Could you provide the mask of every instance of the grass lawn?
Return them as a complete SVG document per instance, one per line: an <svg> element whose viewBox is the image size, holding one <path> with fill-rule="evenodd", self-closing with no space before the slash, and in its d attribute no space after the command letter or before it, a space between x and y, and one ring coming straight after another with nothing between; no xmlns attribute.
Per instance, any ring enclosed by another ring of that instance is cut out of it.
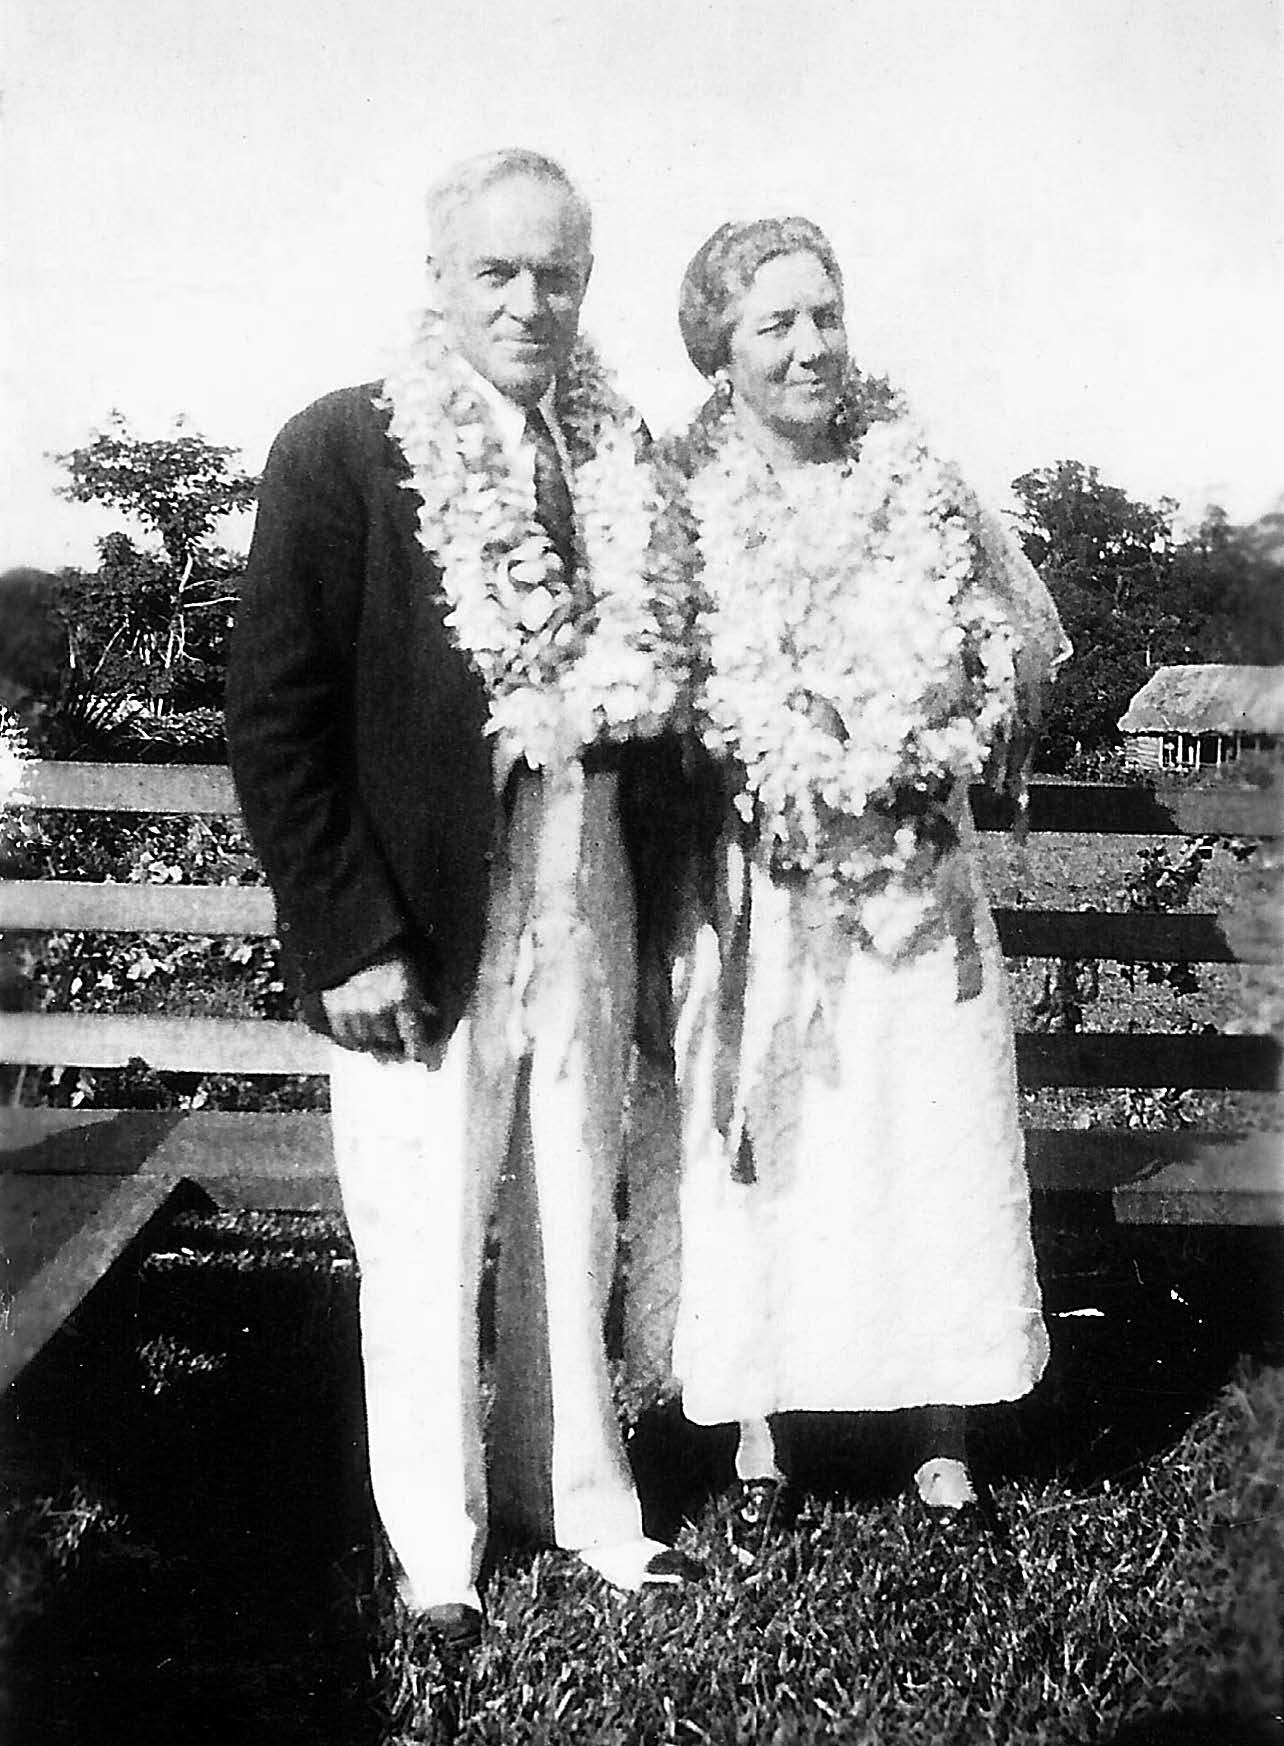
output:
<svg viewBox="0 0 1284 1746"><path fill-rule="evenodd" d="M388 1652L388 1596L370 1555L351 1268L335 1222L317 1218L211 1233L194 1221L131 1280L114 1279L18 1385L6 1457L15 1502L5 1555L11 1746L93 1746L97 1742L342 1743L390 1742L412 1688L433 1700L435 1739L477 1742L955 1743L1268 1741L1283 1698L1284 1541L1277 1494L1284 1469L1284 1350L1280 1326L1281 1232L1118 1231L1058 1215L1038 1228L1055 1358L1030 1400L977 1415L976 1450L1010 1534L1010 1547L955 1546L923 1527L902 1492L894 1439L877 1420L802 1419L791 1426L802 1513L751 1571L732 1557L720 1493L730 1467L725 1435L688 1428L671 1408L641 1416L630 1449L653 1518L710 1566L709 1582L684 1596L617 1597L553 1551L503 1550L486 1585L492 1630L470 1678L460 1689Z"/></svg>

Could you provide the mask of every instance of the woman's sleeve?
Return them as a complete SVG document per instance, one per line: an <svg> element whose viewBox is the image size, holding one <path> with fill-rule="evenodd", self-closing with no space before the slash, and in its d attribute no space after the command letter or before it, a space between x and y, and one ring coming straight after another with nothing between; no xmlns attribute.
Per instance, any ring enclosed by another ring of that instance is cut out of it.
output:
<svg viewBox="0 0 1284 1746"><path fill-rule="evenodd" d="M1014 635L1013 651L1016 680L1016 708L1008 732L994 749L985 779L1000 799L1013 808L1016 828L1024 828L1029 779L1049 685L1057 669L1073 651L1048 588L998 514L971 496L968 509L984 565L984 588L1003 608Z"/></svg>

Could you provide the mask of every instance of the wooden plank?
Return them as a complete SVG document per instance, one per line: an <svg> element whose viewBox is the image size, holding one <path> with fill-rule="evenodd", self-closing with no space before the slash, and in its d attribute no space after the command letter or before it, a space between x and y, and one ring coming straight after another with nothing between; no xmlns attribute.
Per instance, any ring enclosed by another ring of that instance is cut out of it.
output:
<svg viewBox="0 0 1284 1746"><path fill-rule="evenodd" d="M59 1178L100 1195L121 1177L187 1179L198 1182L214 1204L224 1207L337 1210L341 1203L334 1171L329 1118L325 1113L163 1112L13 1108L0 1110L0 1182L37 1176L44 1184ZM1284 1222L1284 1135L1262 1132L1238 1139L1191 1130L1153 1132L1129 1129L1066 1130L1034 1128L1027 1132L1027 1161L1033 1188L1041 1192L1113 1195L1117 1217L1125 1222L1255 1224Z"/></svg>
<svg viewBox="0 0 1284 1746"><path fill-rule="evenodd" d="M1282 1047L1274 1037L1251 1035L1092 1032L1063 1034L1022 1032L1016 1037L1019 1082L1027 1089L1046 1087L1170 1087L1262 1091L1279 1090Z"/></svg>
<svg viewBox="0 0 1284 1746"><path fill-rule="evenodd" d="M213 1203L195 1184L152 1175L112 1183L110 1192L82 1218L72 1200L80 1184L65 1178L32 1176L6 1185L6 1229L17 1227L20 1243L27 1257L49 1249L48 1255L19 1286L6 1306L4 1339L0 1341L0 1387L7 1387L62 1326L116 1263L132 1250L136 1252L155 1223L169 1212Z"/></svg>
<svg viewBox="0 0 1284 1746"><path fill-rule="evenodd" d="M1037 1129L1026 1134L1027 1160L1032 1186L1042 1192L1111 1193L1118 1222L1153 1224L1284 1224L1284 1134L1258 1132L1239 1139L1193 1131L1180 1132L1100 1129L1087 1132Z"/></svg>
<svg viewBox="0 0 1284 1746"><path fill-rule="evenodd" d="M28 930L64 929L219 936L275 937L274 899L265 887L177 885L31 880L0 882L0 928ZM994 914L1003 950L1008 957L1074 957L1126 962L1275 963L1280 957L1277 940L1263 929L1226 928L1216 915L1198 912L1165 914L996 908Z"/></svg>
<svg viewBox="0 0 1284 1746"><path fill-rule="evenodd" d="M1214 1225L1253 1226L1284 1225L1284 1191L1277 1187L1264 1193L1234 1186L1217 1176L1209 1177L1203 1172L1177 1169L1158 1173L1148 1182L1114 1192L1113 1201L1116 1222L1131 1225Z"/></svg>
<svg viewBox="0 0 1284 1746"><path fill-rule="evenodd" d="M1200 788L1174 783L1147 785L1034 782L1030 788L1029 823L1031 831L1099 834L1277 836L1284 833L1284 798L1279 789L1240 787L1230 783ZM975 803L980 828L994 828L982 815L984 802Z"/></svg>
<svg viewBox="0 0 1284 1746"><path fill-rule="evenodd" d="M0 1108L0 1180L31 1175L108 1183L129 1176L198 1180L214 1205L230 1209L342 1210L334 1168L329 1114L300 1113L78 1110L35 1108Z"/></svg>
<svg viewBox="0 0 1284 1746"><path fill-rule="evenodd" d="M322 1112L130 1111L0 1107L0 1172L132 1174L141 1172L188 1176L205 1181L241 1174L304 1178L333 1172L330 1117Z"/></svg>
<svg viewBox="0 0 1284 1746"><path fill-rule="evenodd" d="M1228 1180L1233 1176L1251 1193L1284 1192L1284 1134L1264 1131L1236 1137L1196 1129L1156 1130L1105 1127L1068 1129L1033 1126L1025 1131L1026 1159L1032 1186L1038 1191L1102 1193L1136 1185L1161 1170L1184 1168L1222 1172ZM0 1154L0 1169L7 1167Z"/></svg>
<svg viewBox="0 0 1284 1746"><path fill-rule="evenodd" d="M271 894L266 888L229 885L198 885L28 880L0 882L0 928L31 930L57 929L267 937L275 936L275 911Z"/></svg>
<svg viewBox="0 0 1284 1746"><path fill-rule="evenodd" d="M1284 798L1279 789L1242 787L1230 781L1200 788L1167 781L1154 785L1065 783L1036 779L1030 791L1030 829L1040 831L1104 834L1214 834L1274 837L1284 833ZM22 791L12 804L65 809L152 813L237 814L239 810L229 770L221 766L95 764L31 761L25 765ZM1011 821L996 813L982 789L974 794L974 809L981 829L1006 828Z"/></svg>
<svg viewBox="0 0 1284 1746"><path fill-rule="evenodd" d="M160 1071L280 1075L315 1074L328 1072L328 1042L299 1024L283 1021L180 1018L129 1015L0 1013L0 1061L18 1065L75 1065L89 1068L123 1066L136 1059Z"/></svg>
<svg viewBox="0 0 1284 1746"><path fill-rule="evenodd" d="M32 761L24 765L20 791L10 798L9 804L62 810L211 815L240 813L229 770L223 766L122 764Z"/></svg>
<svg viewBox="0 0 1284 1746"><path fill-rule="evenodd" d="M30 930L69 929L213 936L275 937L276 924L273 897L265 887L160 885L32 880L0 882L0 928ZM1205 913L1148 914L996 908L994 914L1004 954L1010 957L1072 957L1136 963L1167 962L1275 963L1280 958L1276 941L1261 930L1254 934L1231 926L1232 939L1217 916Z"/></svg>
<svg viewBox="0 0 1284 1746"><path fill-rule="evenodd" d="M0 1174L0 1229L3 1233L3 1251L0 1255L0 1294L10 1301L84 1224L101 1209L120 1186L119 1178L103 1174L51 1175L33 1172Z"/></svg>
<svg viewBox="0 0 1284 1746"><path fill-rule="evenodd" d="M1076 911L995 908L994 915L1003 951L1007 957L1086 958L1132 963L1169 962L1276 963L1280 957L1276 944L1263 930L1231 929L1231 938L1219 917L1210 913L1168 913Z"/></svg>
<svg viewBox="0 0 1284 1746"><path fill-rule="evenodd" d="M150 1172L210 1180L247 1171L258 1174L305 1175L333 1169L329 1115L323 1111L275 1112L97 1110L12 1106L0 1108L0 1174L34 1172L44 1175L87 1172L116 1175ZM1237 1156L1256 1158L1255 1169L1284 1168L1284 1135L1264 1131L1239 1140L1192 1129L1154 1131L1123 1128L1064 1129L1033 1126L1027 1132L1027 1149L1036 1186L1049 1189L1113 1187L1161 1164L1221 1159L1227 1147Z"/></svg>

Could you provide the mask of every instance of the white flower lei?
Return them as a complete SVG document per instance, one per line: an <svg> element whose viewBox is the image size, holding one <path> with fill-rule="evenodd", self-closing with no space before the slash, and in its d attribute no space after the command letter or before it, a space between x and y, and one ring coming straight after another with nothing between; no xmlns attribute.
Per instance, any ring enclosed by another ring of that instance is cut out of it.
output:
<svg viewBox="0 0 1284 1746"><path fill-rule="evenodd" d="M687 677L683 637L686 585L680 554L666 549L666 503L659 470L646 455L640 417L613 389L591 346L581 340L557 383L555 406L570 457L577 544L574 589L564 590L561 564L535 514L532 474L521 475L509 463L491 415L467 367L446 342L440 312L429 310L405 359L385 377L382 405L411 470L406 485L420 495L419 539L441 570L441 587L450 608L446 622L481 674L490 698L489 731L537 769L563 762L596 742L655 734L669 721L684 694Z"/></svg>
<svg viewBox="0 0 1284 1746"><path fill-rule="evenodd" d="M710 433L712 456L694 471L689 489L702 565L703 601L697 620L706 666L697 683L696 704L707 746L743 766L747 787L736 799L744 818L755 820L774 867L810 873L817 888L877 947L896 954L922 927L926 894L925 874L939 854L939 827L951 783L965 783L981 774L996 735L1015 709L1014 636L1006 613L984 585L985 567L965 489L954 470L931 455L917 427L902 415L871 424L836 465L803 466L783 478L733 425L728 411Z"/></svg>

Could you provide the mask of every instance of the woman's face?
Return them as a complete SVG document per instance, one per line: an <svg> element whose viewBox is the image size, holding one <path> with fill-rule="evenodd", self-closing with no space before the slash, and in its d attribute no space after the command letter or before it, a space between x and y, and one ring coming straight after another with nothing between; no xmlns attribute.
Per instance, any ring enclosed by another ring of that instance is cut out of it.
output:
<svg viewBox="0 0 1284 1746"><path fill-rule="evenodd" d="M815 254L800 251L771 258L758 270L745 294L729 346L728 370L736 401L749 409L771 432L799 446L809 445L827 428L837 408L848 352L840 290Z"/></svg>

